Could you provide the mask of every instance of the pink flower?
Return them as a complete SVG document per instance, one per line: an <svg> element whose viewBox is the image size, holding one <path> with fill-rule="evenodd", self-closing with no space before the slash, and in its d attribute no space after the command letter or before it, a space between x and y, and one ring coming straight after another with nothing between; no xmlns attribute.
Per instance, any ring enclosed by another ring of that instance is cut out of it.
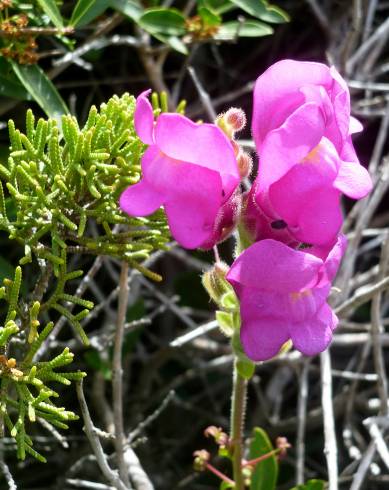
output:
<svg viewBox="0 0 389 490"><path fill-rule="evenodd" d="M248 357L255 361L263 361L271 358L277 354L284 343L291 339L296 349L307 355L314 355L325 350L332 338L332 332L336 328L338 320L326 301L330 291L331 282L335 275L346 246L345 237L340 236L327 256L323 257L323 250L313 247L307 251L295 250L278 241L267 239L255 243L245 250L235 261L226 276L239 298L242 324L240 334L243 348Z"/></svg>
<svg viewBox="0 0 389 490"><path fill-rule="evenodd" d="M263 214L267 223L264 234L253 238L257 239L272 233L272 223L283 221L291 239L312 244L327 244L333 241L341 226L342 218L339 201L342 193L354 199L362 198L370 192L372 184L368 171L360 165L351 141L351 134L363 129L358 121L350 116L350 98L347 85L336 70L319 63L284 60L273 65L257 79L254 92L254 105L252 132L260 158L258 176L249 196L249 206L257 206L259 214ZM261 227L256 231L261 232Z"/></svg>
<svg viewBox="0 0 389 490"><path fill-rule="evenodd" d="M223 208L235 191L240 181L239 172L232 144L220 129L215 124L196 124L180 114L162 113L155 122L152 107L147 97L150 91L145 91L138 97L135 112L135 129L141 140L149 146L142 158L142 180L124 191L120 198L120 208L131 216L146 216L156 211L160 206L164 206L171 232L174 238L185 248L212 247L222 234L218 227L223 221Z"/></svg>

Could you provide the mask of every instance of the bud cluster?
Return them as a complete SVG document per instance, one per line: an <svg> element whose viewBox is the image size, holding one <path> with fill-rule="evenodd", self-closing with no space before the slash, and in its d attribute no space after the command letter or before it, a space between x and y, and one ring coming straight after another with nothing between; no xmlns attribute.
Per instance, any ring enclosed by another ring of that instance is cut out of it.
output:
<svg viewBox="0 0 389 490"><path fill-rule="evenodd" d="M17 61L20 64L34 64L38 61L38 56L36 52L37 46L35 36L30 33L24 32L24 28L28 26L28 17L24 14L20 14L8 18L0 23L0 30L2 33L4 38L8 44L0 49L0 54L6 58ZM0 2L0 11L5 8L4 5L10 2L4 2Z"/></svg>
<svg viewBox="0 0 389 490"><path fill-rule="evenodd" d="M246 115L242 109L232 107L225 113L220 114L216 120L216 123L220 128L232 142L241 178L249 176L252 170L252 159L250 155L242 149L242 147L235 141L235 133L243 130L246 124Z"/></svg>

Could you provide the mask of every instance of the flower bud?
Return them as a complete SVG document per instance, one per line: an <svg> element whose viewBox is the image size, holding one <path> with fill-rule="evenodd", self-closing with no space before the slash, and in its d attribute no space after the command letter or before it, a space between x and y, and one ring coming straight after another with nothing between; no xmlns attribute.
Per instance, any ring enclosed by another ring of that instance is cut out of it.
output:
<svg viewBox="0 0 389 490"><path fill-rule="evenodd" d="M222 113L217 117L215 122L218 127L223 131L230 140L233 140L234 133L242 130L246 123L246 115L242 109L234 108L230 108L226 113Z"/></svg>
<svg viewBox="0 0 389 490"><path fill-rule="evenodd" d="M217 304L219 304L223 295L232 289L229 283L225 280L225 276L229 269L228 265L222 262L218 262L210 270L205 272L202 277L202 283L209 295L215 302Z"/></svg>
<svg viewBox="0 0 389 490"><path fill-rule="evenodd" d="M207 437L213 437L215 441L215 443L219 445L220 446L226 447L228 443L229 440L228 436L222 429L215 426L210 426L205 429L204 434Z"/></svg>
<svg viewBox="0 0 389 490"><path fill-rule="evenodd" d="M282 458L286 456L287 450L289 448L291 448L291 444L288 441L286 437L277 437L276 442L276 448L280 450L279 455L280 458Z"/></svg>
<svg viewBox="0 0 389 490"><path fill-rule="evenodd" d="M239 108L230 108L226 113L224 117L227 123L228 124L232 127L235 132L240 131L245 127L246 123L246 116L243 110Z"/></svg>
<svg viewBox="0 0 389 490"><path fill-rule="evenodd" d="M242 178L248 177L251 173L253 165L252 159L250 155L247 153L243 151L241 151L238 155L237 160L239 171Z"/></svg>
<svg viewBox="0 0 389 490"><path fill-rule="evenodd" d="M203 449L204 450L196 450L193 454L194 458L194 462L193 466L195 471L200 471L198 472L204 471L205 467L205 463L206 463L210 460L210 456L209 452Z"/></svg>

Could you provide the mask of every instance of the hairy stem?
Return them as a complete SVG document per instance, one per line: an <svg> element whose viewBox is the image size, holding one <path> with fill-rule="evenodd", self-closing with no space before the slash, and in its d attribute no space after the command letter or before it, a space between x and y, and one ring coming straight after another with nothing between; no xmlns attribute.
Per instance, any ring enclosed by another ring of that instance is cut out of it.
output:
<svg viewBox="0 0 389 490"><path fill-rule="evenodd" d="M115 429L115 449L120 478L128 488L129 487L128 470L124 457L124 448L125 438L124 434L123 413L122 359L122 351L124 331L128 301L129 288L128 285L128 272L129 268L127 262L123 261L121 267L119 287L119 295L117 323L115 336L113 358L113 366L112 370L113 378L112 382L113 398L114 421Z"/></svg>
<svg viewBox="0 0 389 490"><path fill-rule="evenodd" d="M244 480L242 472L243 442L243 431L246 403L246 397L247 381L239 375L237 368L237 360L235 360L233 378L233 387L231 409L231 431L230 435L232 444L233 458L233 473L236 490L244 490Z"/></svg>

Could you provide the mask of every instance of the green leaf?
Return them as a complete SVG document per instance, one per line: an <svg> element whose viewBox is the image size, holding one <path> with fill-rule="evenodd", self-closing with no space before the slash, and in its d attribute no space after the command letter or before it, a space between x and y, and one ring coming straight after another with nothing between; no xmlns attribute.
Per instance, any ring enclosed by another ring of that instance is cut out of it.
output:
<svg viewBox="0 0 389 490"><path fill-rule="evenodd" d="M219 490L227 490L235 488L235 486L234 484L223 481L222 481L220 485Z"/></svg>
<svg viewBox="0 0 389 490"><path fill-rule="evenodd" d="M220 311L216 311L216 319L220 328L224 334L228 337L232 337L234 330L234 323L233 314L229 312Z"/></svg>
<svg viewBox="0 0 389 490"><path fill-rule="evenodd" d="M48 116L58 120L61 115L70 113L69 112L68 108L55 87L38 65L20 65L14 62L11 63L14 72L21 83L31 96L40 106Z"/></svg>
<svg viewBox="0 0 389 490"><path fill-rule="evenodd" d="M321 480L313 479L302 485L298 485L292 488L291 490L324 490L325 486L325 482Z"/></svg>
<svg viewBox="0 0 389 490"><path fill-rule="evenodd" d="M237 362L236 367L237 365L237 370L240 376L247 380L251 379L254 374L255 370L255 365L252 361L247 358L248 359L238 359Z"/></svg>
<svg viewBox="0 0 389 490"><path fill-rule="evenodd" d="M261 22L252 20L248 20L243 22L233 21L225 23L221 25L219 30L214 39L223 40L231 40L235 39L239 37L260 37L270 35L273 33L273 29L268 25Z"/></svg>
<svg viewBox="0 0 389 490"><path fill-rule="evenodd" d="M267 1L263 0L231 0L232 3L236 5L249 14L262 20L273 23L283 23L289 21L290 19L287 13L277 6L269 5Z"/></svg>
<svg viewBox="0 0 389 490"><path fill-rule="evenodd" d="M257 464L253 472L251 481L250 490L275 490L278 476L278 462L276 456L273 455ZM252 460L270 452L274 449L269 437L263 429L256 427L253 432L253 438L250 445L249 460Z"/></svg>
<svg viewBox="0 0 389 490"><path fill-rule="evenodd" d="M78 0L78 1L73 11L69 24L75 27L80 27L84 26L92 21L97 17L103 13L110 5L110 0Z"/></svg>
<svg viewBox="0 0 389 490"><path fill-rule="evenodd" d="M233 290L232 290L223 294L220 300L221 302L222 307L228 310L237 310L239 305L238 299Z"/></svg>
<svg viewBox="0 0 389 490"><path fill-rule="evenodd" d="M198 8L198 13L202 20L205 25L211 27L220 25L222 20L220 16L216 13L209 9L205 7L202 7Z"/></svg>
<svg viewBox="0 0 389 490"><path fill-rule="evenodd" d="M153 34L158 33L164 36L179 36L185 34L185 18L179 10L172 8L155 8L146 10L144 14L138 20L139 25L147 31Z"/></svg>
<svg viewBox="0 0 389 490"><path fill-rule="evenodd" d="M219 14L225 13L226 12L232 9L236 8L232 3L230 0L201 0L203 1L199 1L199 5L204 6Z"/></svg>
<svg viewBox="0 0 389 490"><path fill-rule="evenodd" d="M136 23L142 15L144 11L143 7L142 7L138 1L134 0L129 0L125 1L121 0L110 0L110 7L128 17Z"/></svg>
<svg viewBox="0 0 389 490"><path fill-rule="evenodd" d="M50 19L54 25L58 28L62 28L63 26L63 20L60 12L55 0L37 0L39 4L42 9Z"/></svg>
<svg viewBox="0 0 389 490"><path fill-rule="evenodd" d="M12 80L0 75L0 96L14 98L20 100L26 100L30 99L28 92L24 88L18 81Z"/></svg>

